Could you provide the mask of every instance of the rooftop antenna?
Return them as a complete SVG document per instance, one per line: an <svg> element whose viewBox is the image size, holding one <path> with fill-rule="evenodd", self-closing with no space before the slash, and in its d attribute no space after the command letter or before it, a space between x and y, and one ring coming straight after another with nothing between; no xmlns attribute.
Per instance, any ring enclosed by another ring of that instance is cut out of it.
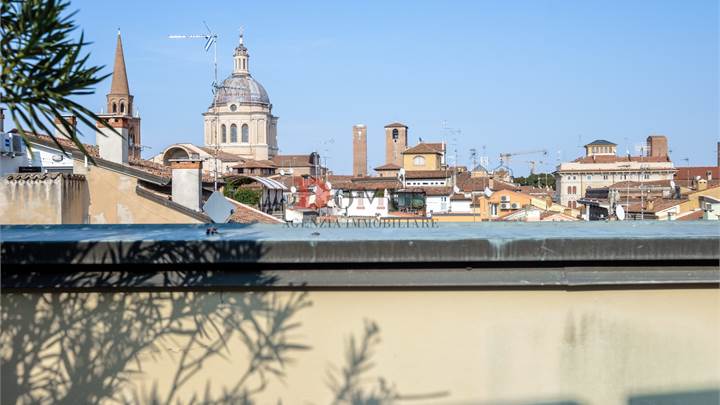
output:
<svg viewBox="0 0 720 405"><path fill-rule="evenodd" d="M219 129L219 114L216 103L216 91L219 90L217 74L217 45L218 35L209 28L209 27L204 20L203 24L207 30L207 34L177 35L168 35L169 39L205 39L204 51L208 52L212 46L213 48L213 61L214 79L211 85L213 96L213 111L215 116L214 147L214 191L218 191L218 161L219 145L218 141Z"/></svg>

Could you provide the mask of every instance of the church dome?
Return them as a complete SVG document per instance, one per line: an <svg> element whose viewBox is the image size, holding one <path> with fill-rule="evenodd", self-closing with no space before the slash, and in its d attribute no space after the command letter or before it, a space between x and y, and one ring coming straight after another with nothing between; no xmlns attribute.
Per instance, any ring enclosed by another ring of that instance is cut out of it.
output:
<svg viewBox="0 0 720 405"><path fill-rule="evenodd" d="M262 85L252 78L249 74L243 75L233 74L223 81L215 94L214 101L218 105L226 105L235 103L240 104L251 104L270 105L269 97Z"/></svg>

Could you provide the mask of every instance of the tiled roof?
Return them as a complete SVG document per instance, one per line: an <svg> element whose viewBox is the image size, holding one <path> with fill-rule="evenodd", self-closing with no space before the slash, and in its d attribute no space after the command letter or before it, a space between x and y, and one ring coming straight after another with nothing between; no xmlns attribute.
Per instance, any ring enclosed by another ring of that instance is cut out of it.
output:
<svg viewBox="0 0 720 405"><path fill-rule="evenodd" d="M385 128L396 127L407 127L406 125L398 122L393 122L395 123L392 123L385 125Z"/></svg>
<svg viewBox="0 0 720 405"><path fill-rule="evenodd" d="M510 191L520 190L520 186L518 186L495 179L492 182L492 188L490 185L490 177L470 177L461 182L459 175L457 178L459 187L465 192L474 192L483 191L487 187L494 191L505 190L512 190Z"/></svg>
<svg viewBox="0 0 720 405"><path fill-rule="evenodd" d="M533 196L543 195L541 196L548 196L552 197L554 193L553 190L550 190L543 188L532 186L518 186L516 190Z"/></svg>
<svg viewBox="0 0 720 405"><path fill-rule="evenodd" d="M443 152L436 147L431 145L438 145L436 144L419 143L419 144L406 150L401 153L404 154L440 154Z"/></svg>
<svg viewBox="0 0 720 405"><path fill-rule="evenodd" d="M645 162L649 163L670 162L669 156L627 156L605 155L594 155L592 156L586 156L578 158L573 161L575 163L609 163L632 162Z"/></svg>
<svg viewBox="0 0 720 405"><path fill-rule="evenodd" d="M658 199L652 200L652 203L648 201L633 203L628 206L626 210L628 212L639 213L643 211L647 213L656 213L675 206L687 201L687 199L664 199ZM652 208L649 206L652 205Z"/></svg>
<svg viewBox="0 0 720 405"><path fill-rule="evenodd" d="M586 145L586 146L593 145L611 145L616 146L618 145L614 143L606 140L596 140L592 142Z"/></svg>
<svg viewBox="0 0 720 405"><path fill-rule="evenodd" d="M54 180L60 178L65 178L70 180L79 181L85 181L85 176L83 175L62 173L56 172L51 172L47 173L11 173L6 175L5 179L9 181L37 181Z"/></svg>
<svg viewBox="0 0 720 405"><path fill-rule="evenodd" d="M306 155L277 155L271 159L278 167L312 167L313 165L311 162L311 154Z"/></svg>
<svg viewBox="0 0 720 405"><path fill-rule="evenodd" d="M381 166L375 168L373 169L377 171L388 170L398 170L402 167L398 165L393 163L388 163Z"/></svg>
<svg viewBox="0 0 720 405"><path fill-rule="evenodd" d="M218 149L218 159L224 162L239 162L245 160L241 156L223 151ZM213 156L215 155L215 147L204 147L196 146L200 149Z"/></svg>
<svg viewBox="0 0 720 405"><path fill-rule="evenodd" d="M275 163L269 160L256 160L248 159L238 164L231 167L236 168L275 168L277 167Z"/></svg>
<svg viewBox="0 0 720 405"><path fill-rule="evenodd" d="M451 173L445 170L418 170L414 171L406 171L405 176L406 179L445 179L450 177Z"/></svg>
<svg viewBox="0 0 720 405"><path fill-rule="evenodd" d="M426 196L450 196L453 192L453 188L451 187L424 187L422 188L425 192Z"/></svg>
<svg viewBox="0 0 720 405"><path fill-rule="evenodd" d="M617 182L607 187L613 189L639 188L642 184L643 187L670 187L670 180L656 180L654 181L641 182L631 181L627 181Z"/></svg>
<svg viewBox="0 0 720 405"><path fill-rule="evenodd" d="M698 220L702 220L704 216L704 212L701 208L697 210L693 211L676 216L675 220L684 221Z"/></svg>
<svg viewBox="0 0 720 405"><path fill-rule="evenodd" d="M98 149L96 145L83 144L90 155L96 162L99 166L126 167L139 170L143 172L159 178L166 183L170 181L172 177L172 172L171 168L145 159L129 159L128 164L123 165L108 161L100 158ZM29 141L53 148L57 148L56 144L51 137L41 134L31 134L27 136ZM65 151L73 154L73 158L81 158L81 152L72 141L66 138L56 138ZM203 182L209 183L214 181L214 176L207 172L203 172ZM127 174L133 175L131 172Z"/></svg>
<svg viewBox="0 0 720 405"><path fill-rule="evenodd" d="M238 223L255 223L276 224L285 223L281 220L247 205L228 198L226 199L235 206L233 213L230 218L229 222Z"/></svg>
<svg viewBox="0 0 720 405"><path fill-rule="evenodd" d="M342 184L343 189L354 190L369 190L386 189L395 190L401 188L401 183L395 178L390 178L374 177L376 178L354 179L351 182ZM339 187L333 184L333 188L338 189Z"/></svg>

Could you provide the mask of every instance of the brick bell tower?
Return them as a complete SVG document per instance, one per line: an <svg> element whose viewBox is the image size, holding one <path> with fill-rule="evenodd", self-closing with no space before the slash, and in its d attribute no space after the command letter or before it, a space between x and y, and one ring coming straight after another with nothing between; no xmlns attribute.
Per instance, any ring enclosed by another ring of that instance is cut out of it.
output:
<svg viewBox="0 0 720 405"><path fill-rule="evenodd" d="M106 95L107 103L107 113L99 115L105 119L114 118L123 118L123 121L127 123L127 139L128 157L131 159L140 159L141 143L140 120L139 114L134 109L133 97L130 93L129 88L120 31L118 31L113 70L110 92ZM119 120L112 120L116 122Z"/></svg>
<svg viewBox="0 0 720 405"><path fill-rule="evenodd" d="M368 175L367 168L367 128L364 124L353 125L353 177L364 177Z"/></svg>
<svg viewBox="0 0 720 405"><path fill-rule="evenodd" d="M386 164L395 164L401 167L403 166L403 158L402 154L408 147L408 127L401 123L392 123L385 126L386 138Z"/></svg>

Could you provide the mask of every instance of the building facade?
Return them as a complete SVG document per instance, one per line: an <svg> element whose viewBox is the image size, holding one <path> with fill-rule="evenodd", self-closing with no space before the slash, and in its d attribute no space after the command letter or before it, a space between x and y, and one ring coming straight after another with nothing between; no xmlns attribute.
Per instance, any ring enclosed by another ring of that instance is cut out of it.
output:
<svg viewBox="0 0 720 405"><path fill-rule="evenodd" d="M233 56L233 73L221 83L216 92L210 107L204 114L204 143L206 147L213 147L217 145L221 151L238 155L244 158L259 160L271 159L278 153L277 138L277 117L272 114L272 106L268 95L263 86L251 77L249 66L249 53L243 42L242 34Z"/></svg>
<svg viewBox="0 0 720 405"><path fill-rule="evenodd" d="M577 208L577 200L584 197L586 189L606 187L619 182L629 181L640 182L650 182L664 180L672 180L676 170L668 155L660 156L628 156L616 156L616 144L605 141L595 141L585 146L586 155L573 161L560 164L555 172L556 184L555 200L562 205L573 208Z"/></svg>

